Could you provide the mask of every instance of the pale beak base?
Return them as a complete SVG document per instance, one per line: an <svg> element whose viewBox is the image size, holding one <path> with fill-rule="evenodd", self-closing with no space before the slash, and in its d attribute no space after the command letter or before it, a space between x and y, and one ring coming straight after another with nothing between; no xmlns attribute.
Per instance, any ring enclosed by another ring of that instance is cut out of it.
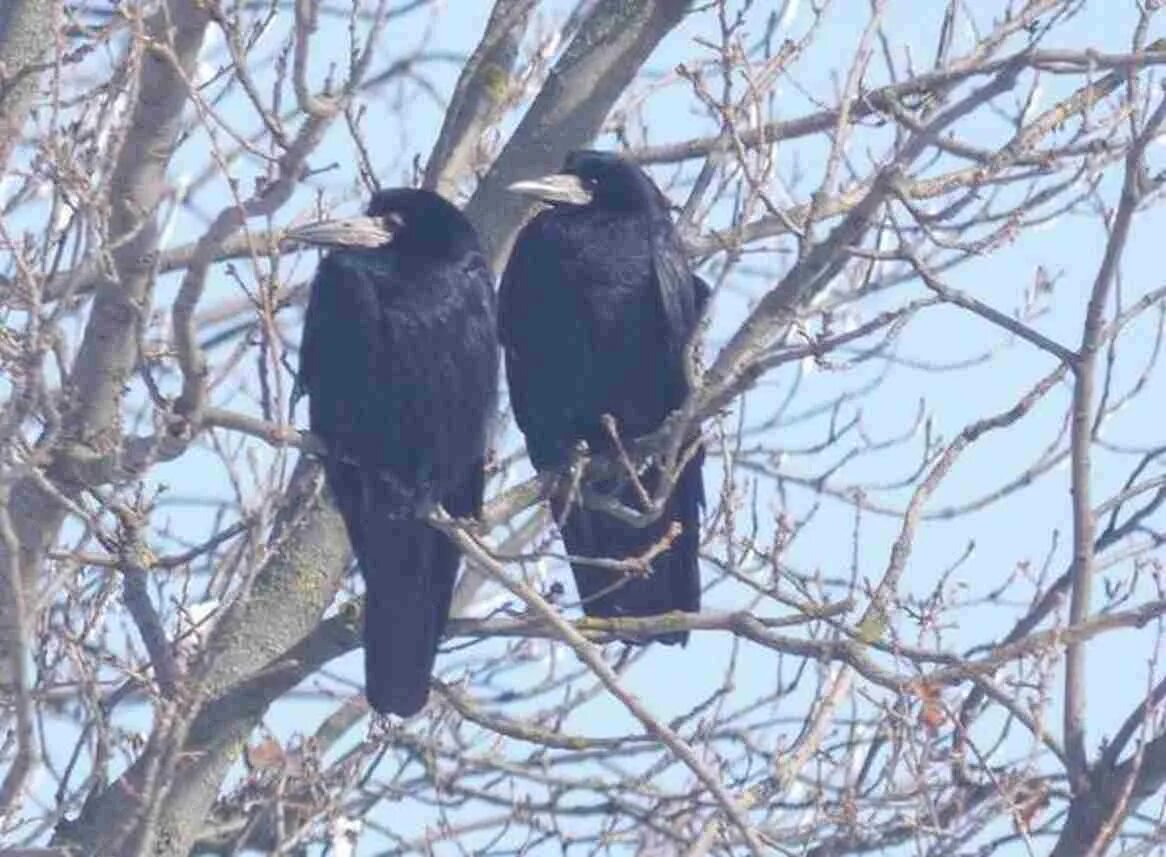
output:
<svg viewBox="0 0 1166 857"><path fill-rule="evenodd" d="M519 181L509 185L508 190L515 193L536 198L552 204L587 205L593 200L593 194L578 176L564 173L550 175L536 179Z"/></svg>
<svg viewBox="0 0 1166 857"><path fill-rule="evenodd" d="M365 216L336 219L307 224L287 230L283 235L287 239L307 244L328 247L350 247L371 249L383 246L392 241L393 233L381 218Z"/></svg>

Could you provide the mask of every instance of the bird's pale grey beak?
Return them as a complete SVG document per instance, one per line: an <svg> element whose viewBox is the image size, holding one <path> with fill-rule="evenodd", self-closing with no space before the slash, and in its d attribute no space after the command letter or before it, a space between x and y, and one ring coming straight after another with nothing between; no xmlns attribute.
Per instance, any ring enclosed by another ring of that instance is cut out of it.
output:
<svg viewBox="0 0 1166 857"><path fill-rule="evenodd" d="M587 205L592 201L593 195L578 176L564 173L550 175L536 179L519 181L509 185L508 191L536 198L554 204Z"/></svg>
<svg viewBox="0 0 1166 857"><path fill-rule="evenodd" d="M308 244L327 247L348 247L375 248L390 243L394 234L382 218L365 216L328 220L307 224L287 230L284 237L291 240Z"/></svg>

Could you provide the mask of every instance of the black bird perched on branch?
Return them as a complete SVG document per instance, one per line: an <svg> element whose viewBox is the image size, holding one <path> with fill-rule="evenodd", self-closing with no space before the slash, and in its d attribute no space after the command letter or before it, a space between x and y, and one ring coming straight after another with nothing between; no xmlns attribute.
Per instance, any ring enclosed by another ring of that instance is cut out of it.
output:
<svg viewBox="0 0 1166 857"><path fill-rule="evenodd" d="M504 348L511 401L533 465L541 473L567 465L576 442L585 440L592 452L612 452L616 444L603 415L612 416L619 438L626 442L654 431L686 398L689 388L685 366L688 345L709 295L708 286L691 273L665 197L639 167L611 153L581 150L568 155L562 173L511 185L510 190L539 198L553 206L534 217L518 235L499 290L499 334ZM576 561L572 568L586 614L600 617L645 616L676 610L697 612L700 604L698 557L700 509L703 504L703 447L698 447L680 473L662 514L649 526L637 527L606 512L580 507L561 491L553 491L552 506L568 552L577 557L624 559L643 556L655 546L666 544L675 521L683 527L666 551L653 558L649 576L632 576ZM621 486L610 480L595 486L634 510L644 507L630 478ZM640 479L650 497L661 485L661 470L653 464ZM686 643L687 631L657 636L665 643Z"/></svg>
<svg viewBox="0 0 1166 857"><path fill-rule="evenodd" d="M304 323L296 397L305 391L310 397L310 427L326 446L324 461L327 482L343 518L367 588L364 636L367 699L375 710L409 716L425 705L436 652L447 621L460 553L450 539L421 518L437 502L456 518L481 515L488 423L496 403L499 361L492 275L472 225L456 207L430 191L395 189L375 193L364 217L320 222L288 231L289 239L334 248L322 259L314 279Z"/></svg>

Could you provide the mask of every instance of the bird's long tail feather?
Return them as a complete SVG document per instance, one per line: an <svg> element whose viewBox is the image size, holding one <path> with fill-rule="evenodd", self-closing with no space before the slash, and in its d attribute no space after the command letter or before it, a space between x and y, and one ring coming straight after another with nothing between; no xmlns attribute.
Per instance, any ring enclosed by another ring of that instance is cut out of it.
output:
<svg viewBox="0 0 1166 857"><path fill-rule="evenodd" d="M344 518L367 591L363 629L366 698L375 711L410 716L425 706L436 655L447 621L460 553L447 536L420 520L401 515L400 502L383 483L369 477L367 472L346 464L332 464L328 466L329 484Z"/></svg>
<svg viewBox="0 0 1166 857"><path fill-rule="evenodd" d="M374 710L408 716L420 710L428 699L429 682L447 619L460 556L457 549L447 536L421 521L382 522L368 543L369 550L361 562L367 593L363 632L366 696Z"/></svg>
<svg viewBox="0 0 1166 857"><path fill-rule="evenodd" d="M700 607L700 580L698 564L700 514L703 503L702 469L704 454L702 447L690 460L681 473L664 511L656 521L645 527L637 528L605 512L582 508L577 502L572 504L564 521L562 496L551 502L556 519L561 521L561 532L567 551L575 557L618 559L644 556L649 550L665 541L674 522L681 524L681 531L671 542L667 550L652 559L650 574L636 575L577 562L572 566L580 599L586 615L607 618L648 616L673 611L698 612ZM641 508L634 485L624 484L618 495L623 504L634 509ZM689 632L681 631L658 635L652 639L669 644L686 644ZM657 470L650 468L640 481L650 494L656 490L660 476Z"/></svg>

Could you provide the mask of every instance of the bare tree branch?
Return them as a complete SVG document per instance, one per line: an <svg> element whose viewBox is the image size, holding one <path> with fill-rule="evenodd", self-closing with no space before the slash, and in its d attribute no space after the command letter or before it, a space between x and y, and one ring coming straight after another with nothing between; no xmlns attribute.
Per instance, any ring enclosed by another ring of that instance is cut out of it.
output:
<svg viewBox="0 0 1166 857"><path fill-rule="evenodd" d="M608 112L660 41L682 20L690 5L688 0L637 0L630 2L599 0L558 62L519 125L465 208L478 230L496 270L502 267L515 233L532 207L528 199L507 192L506 187L523 177L556 171L569 151L593 140Z"/></svg>
<svg viewBox="0 0 1166 857"><path fill-rule="evenodd" d="M431 852L641 854L964 852L1153 853L1166 833L1157 805L1166 786L1166 455L1158 400L1166 358L1166 289L1153 266L1166 180L1162 170L1159 5L1067 0L891 1L852 3L496 0L488 6L371 0L45 5L22 0L0 10L0 125L8 162L0 188L0 841L16 849L109 854ZM389 184L424 184L467 206L498 267L529 208L506 185L559 168L566 151L586 144L630 153L676 205L689 252L713 291L690 360L691 400L647 438L610 433L615 455L578 455L582 502L633 526L654 519L697 433L706 449L700 612L599 618L581 614L570 561L629 576L652 573L645 556L567 556L510 412L498 414L481 521L436 521L468 553L426 708L410 719L372 716L360 692L361 579L313 459L327 452L311 432L284 420L314 257L284 238L284 223ZM1103 650L1122 666L1105 674L1107 706L1086 705ZM627 506L600 488L605 478L626 479L639 501ZM10 35L27 9L39 9L31 47ZM657 487L639 478L648 460L666 473ZM649 642L684 631L687 648Z"/></svg>

